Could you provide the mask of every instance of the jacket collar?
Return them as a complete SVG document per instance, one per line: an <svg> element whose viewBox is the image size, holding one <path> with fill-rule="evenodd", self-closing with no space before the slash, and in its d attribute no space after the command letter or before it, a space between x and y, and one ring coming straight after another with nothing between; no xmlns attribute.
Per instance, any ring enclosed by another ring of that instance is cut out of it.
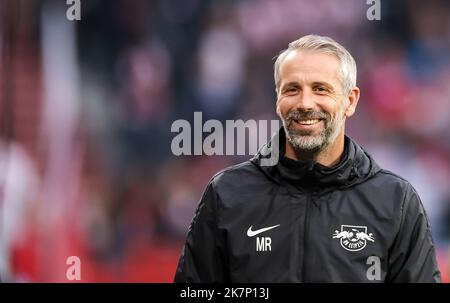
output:
<svg viewBox="0 0 450 303"><path fill-rule="evenodd" d="M286 140L284 128L281 128L277 134L273 137L269 143L264 146L260 150L251 161L257 166L271 179L279 184L283 184L288 183L296 187L306 189L310 189L316 192L325 192L339 188L347 188L363 182L377 173L380 169L374 159L355 142L349 137L345 135L345 147L344 152L339 163L333 167L327 167L313 161L298 161L287 158L284 155ZM265 166L261 165L262 158L269 158L275 152L279 152L279 160L274 166ZM278 142L278 150L275 150L276 142Z"/></svg>

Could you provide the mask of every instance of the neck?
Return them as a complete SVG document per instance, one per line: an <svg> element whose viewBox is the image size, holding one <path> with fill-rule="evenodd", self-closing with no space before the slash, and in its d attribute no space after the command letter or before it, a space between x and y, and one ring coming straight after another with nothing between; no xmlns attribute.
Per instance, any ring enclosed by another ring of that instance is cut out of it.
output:
<svg viewBox="0 0 450 303"><path fill-rule="evenodd" d="M302 160L311 160L327 167L331 167L339 163L341 157L344 151L344 133L342 132L336 139L333 143L329 144L326 148L316 153L306 152L308 151L295 150L288 140L286 138L286 150L285 155L286 157L297 161Z"/></svg>

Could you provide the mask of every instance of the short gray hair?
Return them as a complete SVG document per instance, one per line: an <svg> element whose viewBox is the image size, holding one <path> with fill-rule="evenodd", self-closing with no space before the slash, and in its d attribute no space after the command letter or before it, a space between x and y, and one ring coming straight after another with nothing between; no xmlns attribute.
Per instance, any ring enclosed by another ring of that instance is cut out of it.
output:
<svg viewBox="0 0 450 303"><path fill-rule="evenodd" d="M289 43L288 48L280 52L280 53L276 58L274 65L274 77L277 94L279 91L280 79L279 75L281 63L291 51L300 50L311 50L334 55L340 61L339 73L343 87L343 91L347 96L356 85L357 69L355 61L351 54L341 45L331 38L325 36L311 35L307 35Z"/></svg>

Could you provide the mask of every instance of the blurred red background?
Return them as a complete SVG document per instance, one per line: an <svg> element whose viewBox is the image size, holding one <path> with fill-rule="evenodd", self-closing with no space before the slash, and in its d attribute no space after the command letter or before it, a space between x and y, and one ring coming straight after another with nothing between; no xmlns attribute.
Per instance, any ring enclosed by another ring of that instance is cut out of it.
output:
<svg viewBox="0 0 450 303"><path fill-rule="evenodd" d="M202 111L204 119L276 119L272 58L292 40L309 33L328 35L340 42L354 55L358 66L358 83L363 93L355 117L349 121L348 134L362 144L381 165L407 178L419 192L429 216L438 253L439 264L445 281L449 282L450 260L450 7L447 1L382 1L381 21L370 21L366 18L367 4L361 0L271 1L154 0L114 1L91 0L81 2L81 21L67 21L65 1L2 0L0 7L1 59L0 132L0 273L4 281L27 282L66 282L67 256L77 256L81 259L81 282L171 282L191 218L206 183L220 169L251 157L234 156L174 156L170 150L172 122L178 119L192 120L194 111Z"/></svg>

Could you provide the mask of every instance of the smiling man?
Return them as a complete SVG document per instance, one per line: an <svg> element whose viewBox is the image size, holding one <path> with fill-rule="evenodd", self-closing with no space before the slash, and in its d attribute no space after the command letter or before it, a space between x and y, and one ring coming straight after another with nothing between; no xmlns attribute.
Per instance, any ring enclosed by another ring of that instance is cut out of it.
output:
<svg viewBox="0 0 450 303"><path fill-rule="evenodd" d="M274 68L277 102L276 110L284 126L275 137L251 160L227 169L214 176L207 186L190 227L175 277L177 282L441 282L440 273L437 266L430 225L419 197L413 187L404 179L379 167L371 156L345 134L345 121L355 113L360 93L356 83L356 65L354 59L346 49L330 38L313 35L309 35L292 42L277 58ZM273 166L265 166L260 163L273 153L280 153L280 161Z"/></svg>
<svg viewBox="0 0 450 303"><path fill-rule="evenodd" d="M300 47L304 41L299 40L291 44L291 49L281 54L275 64L275 78L277 90L277 112L282 120L288 142L286 146L286 156L295 160L304 159L312 159L327 166L331 166L337 163L344 149L344 130L345 118L354 114L359 97L359 90L356 85L356 65L348 52L345 57L346 63L341 64L337 57L331 53L299 48L295 48L297 43Z"/></svg>

